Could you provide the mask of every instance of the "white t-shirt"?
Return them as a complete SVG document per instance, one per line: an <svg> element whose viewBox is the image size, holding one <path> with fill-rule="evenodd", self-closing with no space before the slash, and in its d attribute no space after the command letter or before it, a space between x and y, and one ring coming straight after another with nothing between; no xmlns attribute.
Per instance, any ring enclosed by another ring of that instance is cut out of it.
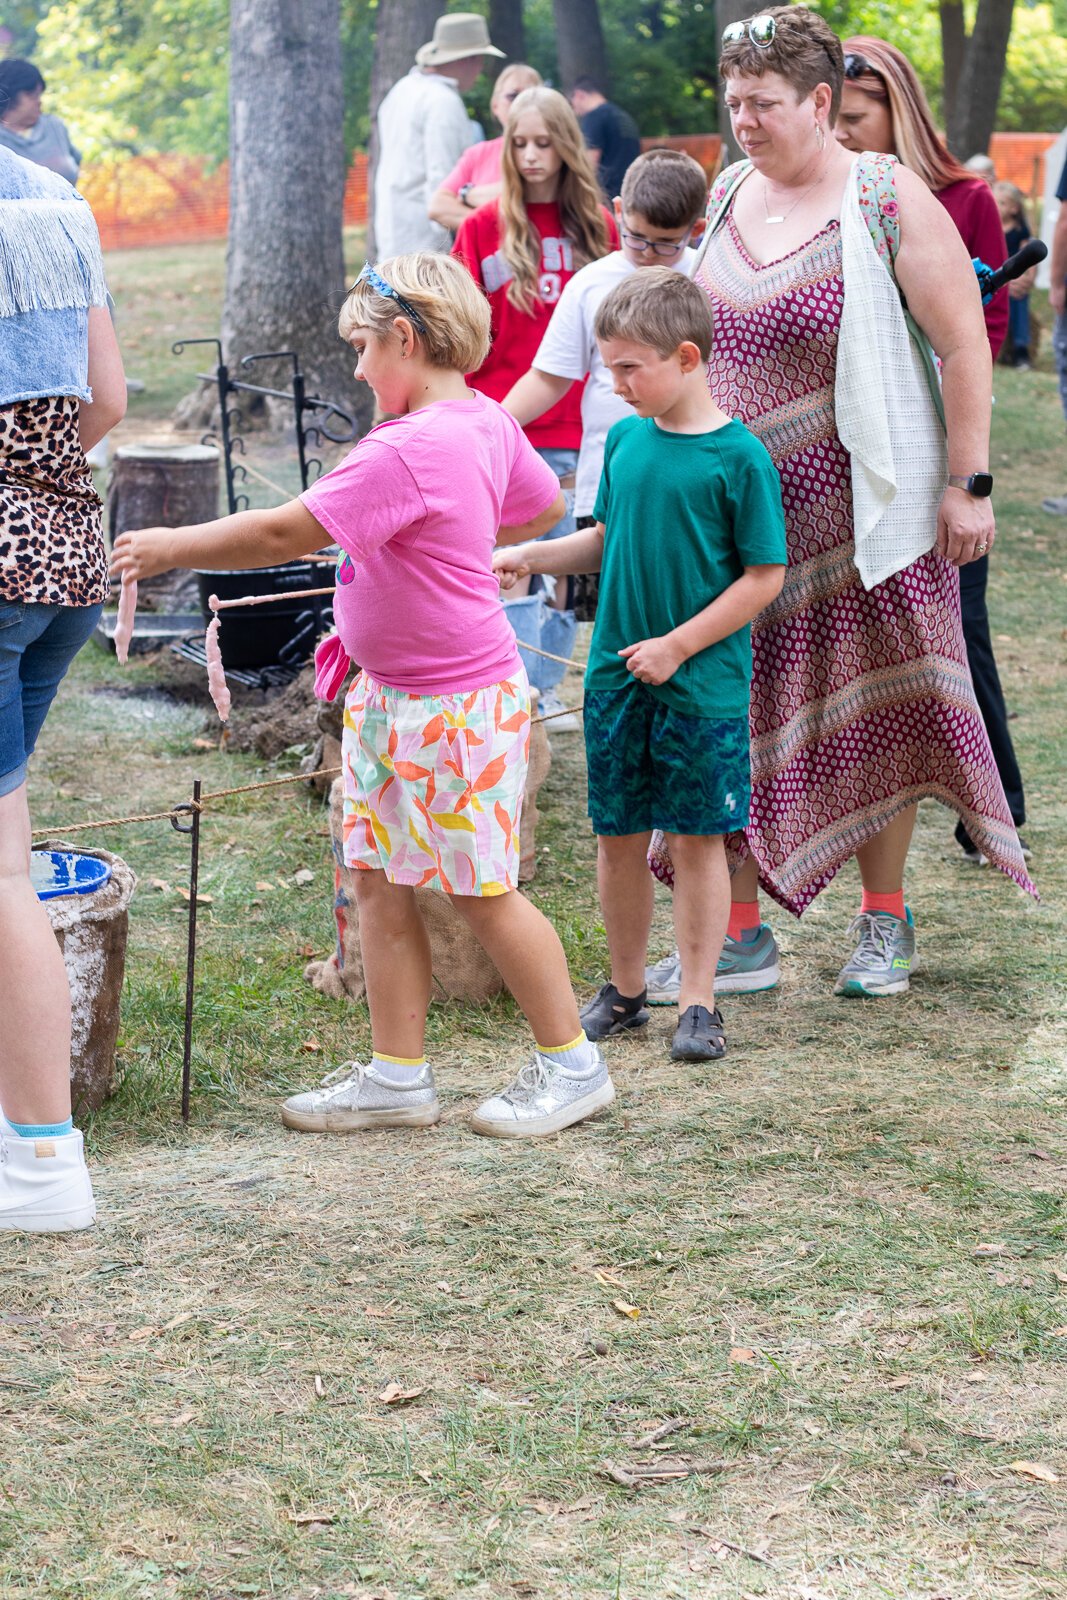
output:
<svg viewBox="0 0 1067 1600"><path fill-rule="evenodd" d="M455 80L439 73L426 73L416 66L387 93L378 110L379 154L374 187L374 221L377 258L381 260L399 254L423 250L447 252L452 244L450 232L429 220L427 210L430 200L473 139L473 129Z"/></svg>
<svg viewBox="0 0 1067 1600"><path fill-rule="evenodd" d="M588 375L582 398L582 439L577 470L574 512L577 516L592 516L601 477L605 439L614 423L632 414L632 407L615 394L613 381L601 358L594 334L595 317L600 304L616 284L636 270L621 250L593 261L576 273L563 290L533 363L534 368L554 376L579 380ZM689 276L696 258L696 251L687 249L677 268Z"/></svg>

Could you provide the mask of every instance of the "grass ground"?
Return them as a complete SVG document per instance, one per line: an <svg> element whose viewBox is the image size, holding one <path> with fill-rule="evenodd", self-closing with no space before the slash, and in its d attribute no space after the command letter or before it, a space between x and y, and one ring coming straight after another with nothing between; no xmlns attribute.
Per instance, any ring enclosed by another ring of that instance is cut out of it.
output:
<svg viewBox="0 0 1067 1600"><path fill-rule="evenodd" d="M446 1115L435 1131L340 1140L287 1134L277 1121L277 1097L369 1044L364 1007L325 1001L302 982L306 954L329 949L332 919L325 813L299 789L238 801L205 821L193 1124L177 1120L188 844L163 823L106 834L141 877L132 910L118 1094L88 1126L101 1220L89 1235L0 1244L0 1595L75 1600L371 1597L580 1600L853 1600L1058 1600L1067 1587L1065 1391L1067 1252L1064 1234L1065 808L1062 780L1067 553L1064 526L1034 508L1064 485L1064 451L1052 377L998 373L995 454L1001 534L990 606L1029 799L1040 904L958 857L946 812L923 806L909 883L925 966L906 999L866 1006L832 1000L857 885L847 870L800 924L775 917L787 961L779 990L729 1002L730 1053L721 1067L682 1071L668 1063L669 1013L611 1051L620 1100L611 1116L531 1148L476 1140L464 1124L471 1105L522 1059L527 1037L509 1002L434 1008L431 1029ZM40 826L169 805L198 777L218 789L284 770L196 746L212 728L203 713L159 694L165 668L140 661L123 674L90 649L64 685L31 775L35 820ZM582 993L604 973L579 739L555 737L534 895L558 925ZM628 1488L617 1477L651 1463L676 1474Z"/></svg>

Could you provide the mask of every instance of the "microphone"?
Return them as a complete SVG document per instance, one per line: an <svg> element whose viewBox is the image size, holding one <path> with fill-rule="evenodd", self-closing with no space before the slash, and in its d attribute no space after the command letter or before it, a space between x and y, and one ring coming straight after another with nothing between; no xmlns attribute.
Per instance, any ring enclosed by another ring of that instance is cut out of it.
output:
<svg viewBox="0 0 1067 1600"><path fill-rule="evenodd" d="M1008 258L1000 268L994 270L978 258L971 258L978 279L983 305L988 303L1007 283L1021 276L1046 258L1048 251L1047 247L1040 239L1034 238L1027 241L1020 250Z"/></svg>

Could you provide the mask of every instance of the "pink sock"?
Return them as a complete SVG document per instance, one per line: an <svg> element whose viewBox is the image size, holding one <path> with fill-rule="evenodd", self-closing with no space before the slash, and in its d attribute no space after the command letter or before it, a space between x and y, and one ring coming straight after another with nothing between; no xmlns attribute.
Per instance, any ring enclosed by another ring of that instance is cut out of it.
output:
<svg viewBox="0 0 1067 1600"><path fill-rule="evenodd" d="M726 937L736 941L740 940L747 934L754 934L758 932L761 923L758 899L748 902L732 901Z"/></svg>
<svg viewBox="0 0 1067 1600"><path fill-rule="evenodd" d="M906 913L903 889L891 894L870 893L865 888L862 892L861 913L876 912L883 912L891 914L901 920L906 920Z"/></svg>

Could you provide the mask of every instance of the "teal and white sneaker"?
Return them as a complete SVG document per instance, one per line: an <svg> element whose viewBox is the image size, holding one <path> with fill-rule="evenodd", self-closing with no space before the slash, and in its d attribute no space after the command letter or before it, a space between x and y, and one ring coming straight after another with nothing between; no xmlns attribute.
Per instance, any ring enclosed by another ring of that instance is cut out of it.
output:
<svg viewBox="0 0 1067 1600"><path fill-rule="evenodd" d="M761 924L757 936L749 941L726 938L717 968L714 987L716 995L724 994L757 992L773 988L780 980L779 950L771 928L766 924ZM651 1005L675 1005L679 1003L681 970L679 952L675 950L653 966L646 968L647 1003Z"/></svg>
<svg viewBox="0 0 1067 1600"><path fill-rule="evenodd" d="M842 969L834 987L834 994L851 997L882 997L908 992L911 974L918 969L914 925L910 909L906 908L905 921L887 912L861 912L850 925L849 933L859 933L859 942L852 956Z"/></svg>

